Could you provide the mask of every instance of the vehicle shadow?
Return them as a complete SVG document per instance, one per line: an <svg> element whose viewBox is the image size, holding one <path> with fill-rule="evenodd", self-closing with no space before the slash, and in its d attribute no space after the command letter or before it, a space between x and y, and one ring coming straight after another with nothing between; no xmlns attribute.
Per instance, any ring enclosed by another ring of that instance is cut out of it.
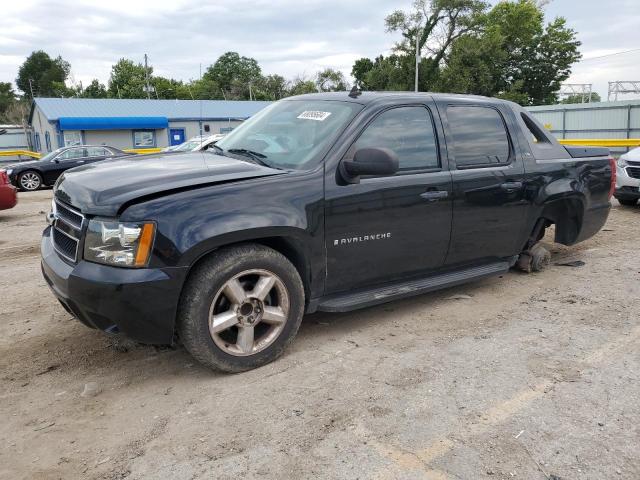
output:
<svg viewBox="0 0 640 480"><path fill-rule="evenodd" d="M44 376L49 376L61 379L93 377L108 383L118 378L135 376L136 383L160 381L170 384L185 375L207 382L228 377L226 373L212 371L195 361L180 343L173 346L152 346L140 344L121 336L109 336L97 330L88 329L66 313L62 308L56 305L46 309L54 311L50 315L56 329L44 328L41 334L30 336L3 348L3 358L0 362L6 378L18 382L27 383ZM273 375L285 371L293 365L311 361L329 340L347 342L354 334L377 328L382 324L392 324L397 318L407 316L424 309L457 291L473 292L478 286L470 284L466 286L439 291L346 313L316 313L305 316L296 339L282 358L255 371L242 373L249 379L266 374ZM0 318L15 319L13 312L3 312Z"/></svg>

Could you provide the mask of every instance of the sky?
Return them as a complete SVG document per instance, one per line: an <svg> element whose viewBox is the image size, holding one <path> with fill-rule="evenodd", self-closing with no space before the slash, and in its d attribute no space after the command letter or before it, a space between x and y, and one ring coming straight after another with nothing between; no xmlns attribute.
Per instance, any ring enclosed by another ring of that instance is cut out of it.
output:
<svg viewBox="0 0 640 480"><path fill-rule="evenodd" d="M411 8L412 0L111 0L107 2L82 0L0 0L0 81L15 81L19 66L33 50L43 49L53 57L60 55L72 64L72 82L81 82L86 86L94 77L106 84L112 64L123 57L142 62L146 52L155 74L185 80L198 78L201 64L203 70L226 51L236 51L242 55L256 58L265 74L277 73L291 79L297 76L311 77L325 67L337 68L348 76L355 59L388 53L399 35L385 32L384 17L394 10ZM640 80L640 51L598 58L613 53L640 48L640 13L637 0L552 0L545 8L547 20L563 15L578 33L583 60L574 66L570 83L593 83L593 89L606 99L608 80Z"/></svg>

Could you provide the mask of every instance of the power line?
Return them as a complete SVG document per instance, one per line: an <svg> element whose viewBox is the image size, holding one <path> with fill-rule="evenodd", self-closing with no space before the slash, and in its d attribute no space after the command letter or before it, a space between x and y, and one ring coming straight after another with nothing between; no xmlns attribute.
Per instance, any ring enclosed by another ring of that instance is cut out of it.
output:
<svg viewBox="0 0 640 480"><path fill-rule="evenodd" d="M600 59L619 55L633 52L640 51L640 47L635 49L627 50L599 56L595 57L591 57L580 61L577 63L583 63L588 61Z"/></svg>

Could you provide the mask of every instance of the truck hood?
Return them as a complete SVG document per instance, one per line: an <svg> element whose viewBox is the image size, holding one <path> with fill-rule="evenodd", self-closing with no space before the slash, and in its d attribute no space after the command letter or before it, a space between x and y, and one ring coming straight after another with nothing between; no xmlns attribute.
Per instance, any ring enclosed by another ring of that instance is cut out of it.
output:
<svg viewBox="0 0 640 480"><path fill-rule="evenodd" d="M138 199L168 192L260 177L282 174L287 172L240 160L205 152L191 152L182 154L135 156L103 161L72 169L64 173L57 182L54 192L56 198L79 209L85 214L107 216L116 216L124 205Z"/></svg>

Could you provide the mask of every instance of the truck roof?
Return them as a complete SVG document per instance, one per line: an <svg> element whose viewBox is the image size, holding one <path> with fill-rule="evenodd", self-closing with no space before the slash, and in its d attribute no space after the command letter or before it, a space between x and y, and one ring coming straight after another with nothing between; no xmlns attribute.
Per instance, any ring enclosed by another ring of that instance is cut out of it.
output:
<svg viewBox="0 0 640 480"><path fill-rule="evenodd" d="M305 94L287 98L286 100L328 100L352 102L365 105L396 97L404 99L423 99L428 96L435 99L444 100L450 99L452 100L469 99L478 100L484 102L488 101L506 103L511 104L512 102L500 99L477 95L444 93L421 92L399 91L365 91L355 96L350 96L350 92L344 91L340 92L332 92Z"/></svg>

